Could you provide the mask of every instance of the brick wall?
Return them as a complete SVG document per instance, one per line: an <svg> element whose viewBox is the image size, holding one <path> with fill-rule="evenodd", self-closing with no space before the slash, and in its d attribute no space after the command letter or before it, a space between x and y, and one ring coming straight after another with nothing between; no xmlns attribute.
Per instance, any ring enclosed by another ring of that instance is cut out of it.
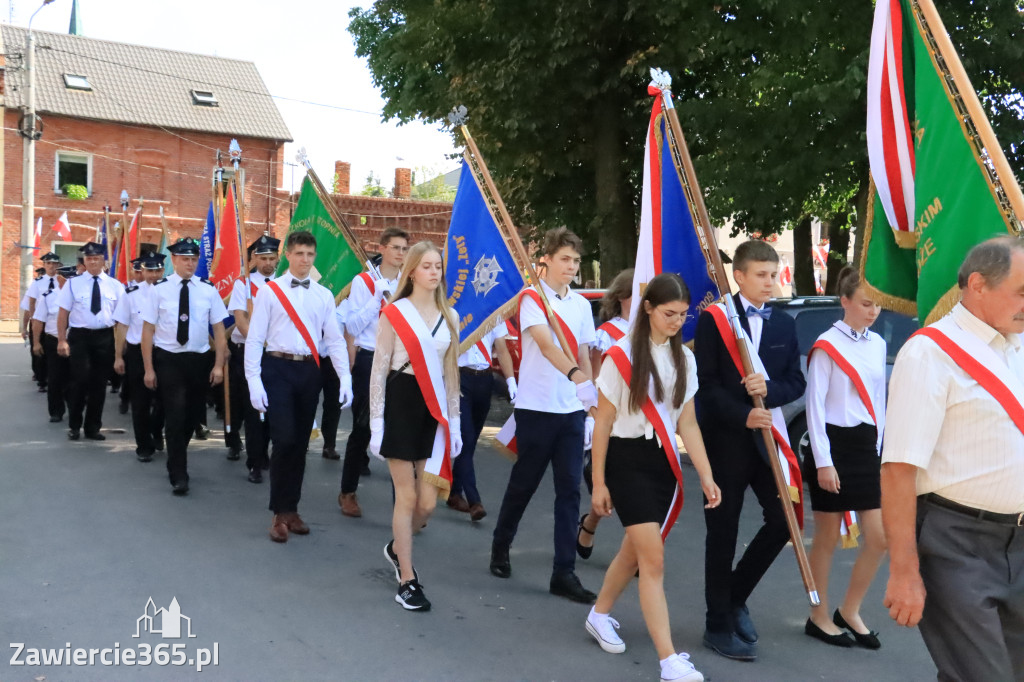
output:
<svg viewBox="0 0 1024 682"><path fill-rule="evenodd" d="M134 211L140 196L144 199L143 228L159 228L158 207L163 206L172 238L200 235L211 198L211 179L217 147L224 152L224 162L229 169L227 150L231 136L185 131L175 134L156 128L43 115L45 126L44 137L36 145L35 216L43 219L42 249L46 251L58 236L50 229L62 212L67 211L75 243L91 240L102 217L103 206L108 204L116 215L112 219L121 219L120 192L126 188L132 200L130 211ZM0 319L15 318L19 299L19 250L13 242L21 242L22 138L10 129L17 127L18 111L5 110L4 153L3 217L0 229L0 256L3 260L0 287ZM287 201L287 193L276 191L283 171L283 143L239 137L245 171L245 227L250 242L265 230L275 234L279 205ZM88 200L71 200L54 192L56 153L60 151L84 152L92 155L92 193ZM143 236L147 241L159 242L159 231L144 229Z"/></svg>

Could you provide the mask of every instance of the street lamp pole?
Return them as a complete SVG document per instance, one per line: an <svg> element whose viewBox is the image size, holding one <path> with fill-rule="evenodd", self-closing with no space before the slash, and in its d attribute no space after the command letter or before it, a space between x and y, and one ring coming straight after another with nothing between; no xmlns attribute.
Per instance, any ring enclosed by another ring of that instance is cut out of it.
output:
<svg viewBox="0 0 1024 682"><path fill-rule="evenodd" d="M22 251L20 289L22 299L32 281L34 253L30 247L33 243L34 194L35 188L34 178L35 172L35 141L42 135L37 130L35 106L35 72L34 68L35 42L31 27L36 14L54 0L45 0L30 17L26 39L25 56L25 111L20 130L23 137L23 162L21 234Z"/></svg>

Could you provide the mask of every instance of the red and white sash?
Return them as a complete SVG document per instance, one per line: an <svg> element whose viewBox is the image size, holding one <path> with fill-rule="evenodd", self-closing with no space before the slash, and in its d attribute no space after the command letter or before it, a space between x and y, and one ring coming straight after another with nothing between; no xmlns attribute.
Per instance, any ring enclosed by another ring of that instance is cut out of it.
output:
<svg viewBox="0 0 1024 682"><path fill-rule="evenodd" d="M437 487L442 498L447 499L452 484L451 439L443 367L438 355L433 336L417 310L406 297L385 307L383 312L406 349L415 378L431 415L438 423L433 443L431 455L425 466L426 479Z"/></svg>
<svg viewBox="0 0 1024 682"><path fill-rule="evenodd" d="M358 275L365 284L371 296L375 296L376 283L375 285L376 280L367 272L363 272ZM387 301L382 297L380 304L381 312L387 303Z"/></svg>
<svg viewBox="0 0 1024 682"><path fill-rule="evenodd" d="M662 538L664 542L676 521L683 506L683 481L679 451L675 435L675 425L671 420L669 407L662 402L655 402L652 395L653 379L649 383L648 397L642 408L643 414L651 424L660 441L676 479L677 484L669 510L660 528ZM631 384L632 371L629 341L613 346L606 352L606 356L612 360L627 386Z"/></svg>
<svg viewBox="0 0 1024 682"><path fill-rule="evenodd" d="M808 352L808 366L810 362L811 356L815 350L821 350L826 353L840 370L846 374L872 419L873 423L877 426L878 422L874 406L864 382L854 366L827 340L819 338ZM843 513L840 527L842 544L843 548L852 548L858 545L857 538L860 533L857 518L856 512L851 510Z"/></svg>
<svg viewBox="0 0 1024 682"><path fill-rule="evenodd" d="M274 292L289 317L305 342L318 367L320 366L320 356L314 341L306 325L301 318L284 292L276 282L272 281L267 283L267 287Z"/></svg>
<svg viewBox="0 0 1024 682"><path fill-rule="evenodd" d="M802 478L798 461L790 445L785 421L780 408L772 408L770 412L772 417L772 435L777 447L778 456L789 490L799 524L803 528L802 491ZM707 307L714 320L728 352L733 361L740 376L745 376L737 342L724 304L720 303ZM757 352L749 336L744 329L743 339L746 344L754 372L762 374L766 381L770 379Z"/></svg>
<svg viewBox="0 0 1024 682"><path fill-rule="evenodd" d="M604 323L598 327L598 330L603 331L611 337L614 342L617 342L624 337L628 329L628 321L620 317L616 317Z"/></svg>
<svg viewBox="0 0 1024 682"><path fill-rule="evenodd" d="M484 343L482 339L476 341L475 346L482 355L483 355L484 359L488 365L492 365L492 358L488 348Z"/></svg>
<svg viewBox="0 0 1024 682"><path fill-rule="evenodd" d="M1011 372L1004 359L1000 357L992 347L984 343L976 336L960 328L951 317L947 316L933 324L917 331L914 336L920 335L928 337L953 359L955 363L992 396L1006 412L1017 428L1024 434L1024 383Z"/></svg>
<svg viewBox="0 0 1024 682"><path fill-rule="evenodd" d="M495 436L496 443L500 446L499 450L504 451L513 461L519 456L515 437L516 427L513 413ZM552 312L563 333L573 358L579 358L579 349L578 342L571 329L559 314L552 307ZM514 323L515 327L521 330L518 310L520 310L525 297L531 298L541 310L545 311L542 300L538 292L533 288L528 288L523 290L519 297ZM555 343L561 347L556 334ZM522 337L519 341L522 345Z"/></svg>

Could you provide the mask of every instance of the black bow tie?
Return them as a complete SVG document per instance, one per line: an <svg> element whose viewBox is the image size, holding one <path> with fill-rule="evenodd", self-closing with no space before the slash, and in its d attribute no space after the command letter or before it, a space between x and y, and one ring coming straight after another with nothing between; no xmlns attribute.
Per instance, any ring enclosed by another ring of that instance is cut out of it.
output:
<svg viewBox="0 0 1024 682"><path fill-rule="evenodd" d="M760 309L756 309L752 306L748 305L745 312L748 318L752 316L759 316L766 321L770 318L772 311L772 307L766 306Z"/></svg>
<svg viewBox="0 0 1024 682"><path fill-rule="evenodd" d="M308 279L303 280L299 281L300 280L293 279L291 282L291 287L298 287L300 286L304 288L308 289L310 285L310 280Z"/></svg>

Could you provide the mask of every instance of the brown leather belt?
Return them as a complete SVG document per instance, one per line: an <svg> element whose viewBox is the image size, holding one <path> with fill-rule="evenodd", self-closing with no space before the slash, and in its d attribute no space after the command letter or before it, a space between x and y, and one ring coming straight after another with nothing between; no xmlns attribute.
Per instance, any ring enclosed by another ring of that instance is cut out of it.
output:
<svg viewBox="0 0 1024 682"><path fill-rule="evenodd" d="M1024 526L1024 512L1018 513L996 513L978 509L957 503L934 493L929 493L922 496L925 500L937 506L980 520L993 522L1003 525L1019 527Z"/></svg>
<svg viewBox="0 0 1024 682"><path fill-rule="evenodd" d="M267 355L286 360L298 362L315 362L315 359L313 355L303 355L286 353L278 351L267 351Z"/></svg>

